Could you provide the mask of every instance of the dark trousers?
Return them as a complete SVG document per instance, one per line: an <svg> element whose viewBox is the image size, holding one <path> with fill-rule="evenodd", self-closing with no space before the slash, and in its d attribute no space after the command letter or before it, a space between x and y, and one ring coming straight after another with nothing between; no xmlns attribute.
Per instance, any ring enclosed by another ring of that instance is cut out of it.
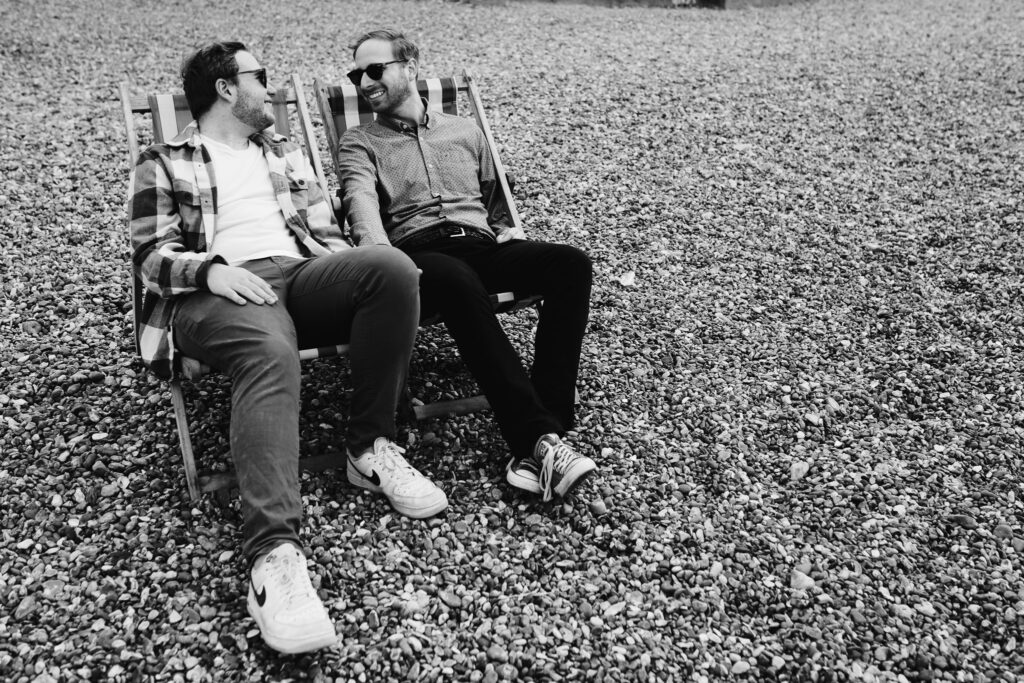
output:
<svg viewBox="0 0 1024 683"><path fill-rule="evenodd" d="M396 437L395 410L405 379L419 318L417 269L408 257L391 247L367 247L309 259L273 257L246 262L243 266L268 282L279 296L276 304L236 304L212 293L198 292L182 298L173 321L176 346L184 353L228 375L233 383L230 434L231 452L239 483L243 518L243 554L249 560L285 540L300 546L298 535L301 517L298 462L299 453L300 366L297 349L348 343L352 382L351 413L347 428L347 444L354 454L371 445L377 436Z"/></svg>
<svg viewBox="0 0 1024 683"><path fill-rule="evenodd" d="M422 272L420 279L421 306L425 314L439 313L468 367L492 407L502 433L514 457L529 456L537 439L545 433L562 433L574 426L574 398L583 338L588 318L593 264L585 253L571 246L531 241L513 240L502 244L466 237L446 237L408 250L409 255ZM518 296L542 294L545 299L539 315L532 372L528 373L494 313L489 293L512 290Z"/></svg>

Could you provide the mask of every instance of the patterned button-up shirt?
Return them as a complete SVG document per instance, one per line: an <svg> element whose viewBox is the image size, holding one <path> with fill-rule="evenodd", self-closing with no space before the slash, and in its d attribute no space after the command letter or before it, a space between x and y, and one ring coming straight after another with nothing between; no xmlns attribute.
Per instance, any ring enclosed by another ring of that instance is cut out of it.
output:
<svg viewBox="0 0 1024 683"><path fill-rule="evenodd" d="M430 111L424 122L414 127L382 115L374 121L348 129L341 137L337 157L344 197L343 203L354 240L358 245L391 244L397 246L418 231L443 226L457 226L478 230L493 237L499 230L512 226L495 174L494 165L482 131L471 119Z"/></svg>
<svg viewBox="0 0 1024 683"><path fill-rule="evenodd" d="M208 250L216 232L217 194L214 170L208 150L202 144L197 125L193 122L171 141L151 146L140 155L129 184L127 214L133 252L132 258L135 277L136 343L143 360L158 376L172 377L174 348L171 330L175 304L181 296L207 289L208 269L214 263L224 263L222 258L210 254ZM345 241L308 161L300 148L282 136L261 132L250 139L261 146L268 163L272 184L287 225L295 237L301 252L308 256L321 255L351 247Z"/></svg>

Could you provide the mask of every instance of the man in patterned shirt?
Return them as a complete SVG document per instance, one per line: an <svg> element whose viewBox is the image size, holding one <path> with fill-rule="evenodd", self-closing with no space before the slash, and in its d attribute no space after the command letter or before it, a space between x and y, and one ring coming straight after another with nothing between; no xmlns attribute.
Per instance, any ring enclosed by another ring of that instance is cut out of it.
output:
<svg viewBox="0 0 1024 683"><path fill-rule="evenodd" d="M298 470L300 373L298 348L350 343L352 410L347 430L349 479L361 486L386 495L397 510L414 518L435 515L447 506L446 494L408 464L395 444L395 409L407 369L419 317L417 266L401 251L387 247L355 249L346 243L306 158L298 146L266 130L275 120L264 108L269 94L266 72L240 42L221 42L205 45L185 60L182 67L183 88L195 121L170 142L153 145L140 155L132 176L128 208L135 274L145 287L138 340L140 353L153 371L167 378L173 373L173 354L181 352L227 374L232 379L231 452L239 482L243 515L243 554L249 564L248 608L269 646L286 653L311 651L337 642L333 623L311 584L299 539L301 504Z"/></svg>
<svg viewBox="0 0 1024 683"><path fill-rule="evenodd" d="M376 121L348 129L340 140L337 161L341 174L346 214L358 246L391 244L406 252L422 271L420 282L421 303L425 311L439 312L468 366L489 401L511 452L505 475L511 485L544 497L565 496L597 468L592 460L573 451L560 437L574 426L575 386L589 306L593 270L588 256L574 247L526 240L511 225L495 176L494 165L481 130L470 120L429 110L416 90L420 51L404 35L389 28L363 34L352 47L356 68L347 75L377 115ZM532 371L528 374L494 314L488 292L511 290L523 295L543 294Z"/></svg>

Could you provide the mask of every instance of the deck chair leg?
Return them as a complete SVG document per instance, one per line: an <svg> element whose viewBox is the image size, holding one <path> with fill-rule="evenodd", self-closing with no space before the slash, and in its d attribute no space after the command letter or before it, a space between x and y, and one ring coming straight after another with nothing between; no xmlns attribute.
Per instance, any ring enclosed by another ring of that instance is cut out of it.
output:
<svg viewBox="0 0 1024 683"><path fill-rule="evenodd" d="M175 379L170 382L172 402L178 433L189 496L193 502L199 499L199 487L196 466L193 452L181 383L180 379Z"/></svg>
<svg viewBox="0 0 1024 683"><path fill-rule="evenodd" d="M397 411L397 418L400 423L408 425L412 425L416 422L417 418L411 392L408 385L407 378L403 383L398 400Z"/></svg>

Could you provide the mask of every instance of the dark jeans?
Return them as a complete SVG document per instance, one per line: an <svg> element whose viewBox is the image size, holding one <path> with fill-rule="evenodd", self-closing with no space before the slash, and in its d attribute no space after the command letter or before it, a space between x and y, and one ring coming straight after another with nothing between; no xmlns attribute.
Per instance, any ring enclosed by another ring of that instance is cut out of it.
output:
<svg viewBox="0 0 1024 683"><path fill-rule="evenodd" d="M419 316L418 275L415 265L401 251L388 247L366 247L309 259L274 257L251 261L242 265L268 282L279 296L276 305L237 304L206 291L188 295L178 304L174 324L175 343L181 352L227 374L233 380L230 431L231 454L238 477L243 516L243 553L249 560L283 541L298 542L301 508L298 474L299 440L300 368L297 349L348 343L352 382L351 413L347 429L347 445L354 453L366 448L379 436L394 438L397 400L405 380Z"/></svg>
<svg viewBox="0 0 1024 683"><path fill-rule="evenodd" d="M503 244L463 237L448 237L409 250L409 255L422 272L420 283L421 306L425 313L439 312L466 363L492 407L503 436L516 458L530 454L537 439L545 433L562 433L574 426L574 397L583 337L588 318L593 264L585 253L571 246L531 241L515 240ZM488 293L512 290L517 296L544 295L535 342L534 364L529 375L495 315Z"/></svg>

